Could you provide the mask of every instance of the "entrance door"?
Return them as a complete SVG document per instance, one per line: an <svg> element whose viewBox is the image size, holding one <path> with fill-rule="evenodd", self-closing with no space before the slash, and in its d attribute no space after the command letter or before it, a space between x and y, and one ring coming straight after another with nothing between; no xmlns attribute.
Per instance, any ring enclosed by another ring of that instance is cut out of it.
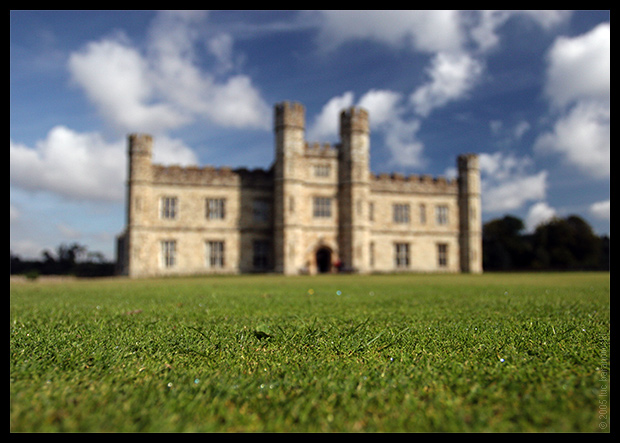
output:
<svg viewBox="0 0 620 443"><path fill-rule="evenodd" d="M331 271L331 250L327 248L320 248L316 253L316 259L317 269L318 273L326 273Z"/></svg>

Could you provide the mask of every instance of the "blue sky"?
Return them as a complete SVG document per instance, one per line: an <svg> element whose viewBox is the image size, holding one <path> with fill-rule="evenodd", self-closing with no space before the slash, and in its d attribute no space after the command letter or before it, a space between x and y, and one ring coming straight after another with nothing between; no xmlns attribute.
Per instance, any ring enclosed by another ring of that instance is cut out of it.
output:
<svg viewBox="0 0 620 443"><path fill-rule="evenodd" d="M123 230L125 221L126 134L136 131L154 134L156 162L269 169L273 159L272 109L275 102L296 100L306 105L306 139L337 142L337 116L341 108L357 105L369 109L371 124L371 169L375 172L427 173L437 176L454 175L457 154L468 152L480 153L484 221L510 214L520 217L530 230L551 217L578 214L588 221L599 235L610 233L610 12L606 11L138 11L130 12L12 11L10 17L10 250L24 257L39 257L43 248L53 250L62 242L78 242L113 258L115 236Z"/></svg>

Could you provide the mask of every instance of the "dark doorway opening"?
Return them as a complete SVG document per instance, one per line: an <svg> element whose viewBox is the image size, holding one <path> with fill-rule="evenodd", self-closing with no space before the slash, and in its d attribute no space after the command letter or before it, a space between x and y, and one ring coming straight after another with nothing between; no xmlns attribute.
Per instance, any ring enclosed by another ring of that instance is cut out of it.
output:
<svg viewBox="0 0 620 443"><path fill-rule="evenodd" d="M317 269L318 273L327 273L331 271L331 250L327 248L320 248L316 253L316 259Z"/></svg>

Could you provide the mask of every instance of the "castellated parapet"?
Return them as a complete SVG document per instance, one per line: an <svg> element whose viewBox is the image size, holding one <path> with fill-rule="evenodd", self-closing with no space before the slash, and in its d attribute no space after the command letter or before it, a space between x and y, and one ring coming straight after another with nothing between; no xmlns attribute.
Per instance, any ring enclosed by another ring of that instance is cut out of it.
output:
<svg viewBox="0 0 620 443"><path fill-rule="evenodd" d="M305 107L297 102L283 102L274 106L274 162L268 170L223 167L162 165L152 163L153 137L147 134L133 134L128 137L127 226L117 243L118 272L134 277L173 275L261 272L275 272L285 274L336 272L469 272L482 272L479 158L474 154L464 154L457 159L458 179L450 179L426 175L374 174L370 171L370 116L367 110L354 107L343 110L340 115L340 142L335 144L305 141Z"/></svg>

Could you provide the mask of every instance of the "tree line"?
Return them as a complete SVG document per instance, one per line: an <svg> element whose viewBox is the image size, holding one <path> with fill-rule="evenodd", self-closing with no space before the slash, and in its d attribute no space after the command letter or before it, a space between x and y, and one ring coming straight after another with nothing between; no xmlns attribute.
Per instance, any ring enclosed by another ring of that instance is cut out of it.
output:
<svg viewBox="0 0 620 443"><path fill-rule="evenodd" d="M538 226L533 233L526 233L523 221L511 215L507 215L502 218L487 222L483 227L483 267L485 271L540 270L610 270L610 238L606 236L597 236L588 223L578 216L572 215L562 218L555 218Z"/></svg>
<svg viewBox="0 0 620 443"><path fill-rule="evenodd" d="M86 246L77 243L67 244L63 243L57 247L55 254L46 249L42 252L42 256L40 260L24 260L11 252L11 275L16 274L26 275L26 277L34 279L40 275L72 275L80 277L97 277L114 275L115 271L115 263L106 260L103 254L99 252L88 251Z"/></svg>

